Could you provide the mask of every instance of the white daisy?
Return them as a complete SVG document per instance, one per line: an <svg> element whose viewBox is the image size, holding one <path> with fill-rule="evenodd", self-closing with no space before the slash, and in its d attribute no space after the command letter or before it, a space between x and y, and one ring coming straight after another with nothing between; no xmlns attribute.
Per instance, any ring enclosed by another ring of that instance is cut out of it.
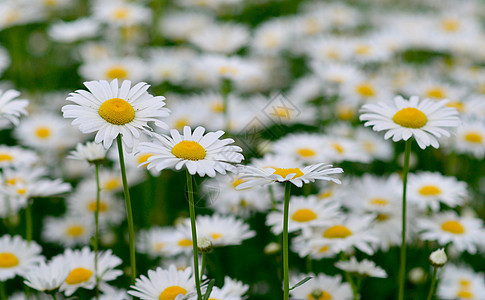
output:
<svg viewBox="0 0 485 300"><path fill-rule="evenodd" d="M367 121L364 126L373 126L374 131L381 131L386 130L385 139L393 138L393 141L406 140L414 136L420 148L424 149L430 145L437 149L439 146L437 139L442 136L450 136L449 128L457 127L460 123L457 110L449 107L445 107L447 100L436 102L426 99L421 102L417 96L410 97L410 100L406 100L399 96L394 99L394 104L381 102L376 104L367 104L363 106L360 120Z"/></svg>
<svg viewBox="0 0 485 300"><path fill-rule="evenodd" d="M290 197L288 232L291 232L299 230L307 230L311 227L317 227L327 225L334 219L340 215L340 206L337 202L331 201L322 201L316 196L312 195L307 197L299 196L294 196ZM275 234L280 234L283 230L282 220L283 218L283 205L280 205L278 211L270 212L267 216L266 225L271 227L271 231Z"/></svg>
<svg viewBox="0 0 485 300"><path fill-rule="evenodd" d="M416 225L421 232L419 236L422 240L436 241L440 246L444 246L450 243L460 252L467 251L472 254L476 253L478 246L483 246L485 238L483 223L481 219L472 217L460 217L455 213L450 211L431 216L430 218L417 219Z"/></svg>
<svg viewBox="0 0 485 300"><path fill-rule="evenodd" d="M0 239L0 282L2 282L15 277L16 275L20 275L44 259L40 254L41 252L41 247L33 241L29 243L18 236L3 235Z"/></svg>
<svg viewBox="0 0 485 300"><path fill-rule="evenodd" d="M461 300L474 299L481 299L484 294L485 296L485 277L483 273L478 273L469 267L465 266L457 266L448 264L443 269L437 289L437 294L440 299L457 299Z"/></svg>
<svg viewBox="0 0 485 300"><path fill-rule="evenodd" d="M67 105L62 108L65 118L74 118L73 125L79 125L81 132L86 133L97 132L94 141L97 143L103 142L104 148L109 148L116 137L121 134L124 145L129 149L133 148L136 139L138 139L142 133L149 134L149 129L148 122L152 122L159 127L166 128L166 124L158 119L168 116L169 111L163 107L165 104L164 97L160 96L154 97L147 93L149 86L145 83L139 83L132 87L130 81L124 81L119 88L117 79L109 83L105 80L85 82L84 84L90 91L79 90L72 94L66 99L75 103L75 105Z"/></svg>
<svg viewBox="0 0 485 300"><path fill-rule="evenodd" d="M96 60L88 61L80 67L79 72L82 77L89 80L96 80L100 79L111 80L117 79L121 81L124 80L130 80L134 82L138 82L146 79L148 75L147 67L141 59L137 57L131 57L113 58L113 57Z"/></svg>
<svg viewBox="0 0 485 300"><path fill-rule="evenodd" d="M104 22L110 25L121 27L125 27L144 24L150 24L152 21L152 10L140 3L132 3L124 1L116 1L98 2L94 5L94 11L93 15L95 19L99 20L100 22Z"/></svg>
<svg viewBox="0 0 485 300"><path fill-rule="evenodd" d="M80 18L76 20L71 22L65 22L61 21L50 25L47 32L50 38L54 41L66 43L71 43L80 40L95 37L99 33L100 25L98 22L88 18Z"/></svg>
<svg viewBox="0 0 485 300"><path fill-rule="evenodd" d="M72 159L78 160L85 161L92 163L100 162L104 160L106 156L106 150L102 144L98 144L94 142L88 142L84 144L80 143L76 144L76 149L70 152L67 158Z"/></svg>
<svg viewBox="0 0 485 300"><path fill-rule="evenodd" d="M157 140L151 143L141 143L138 149L140 153L153 153L144 164L148 164L148 169L154 168L158 171L168 168L174 168L179 171L184 165L192 176L197 173L200 177L206 175L213 177L218 173L224 174L228 171L234 172L238 169L231 163L240 163L243 159L242 151L241 147L230 145L235 141L230 138L220 140L219 138L224 135L224 131L210 132L204 135L205 129L202 127L197 127L192 133L190 127L186 126L182 135L176 130L170 130L171 136L163 135L156 135Z"/></svg>
<svg viewBox="0 0 485 300"><path fill-rule="evenodd" d="M291 296L296 299L352 299L352 290L350 284L342 281L341 275L338 275L333 277L322 274L314 275L316 274L300 274L302 275L292 277L290 286L299 282L309 276L313 278L301 286L299 286L289 292Z"/></svg>
<svg viewBox="0 0 485 300"><path fill-rule="evenodd" d="M66 215L62 217L47 217L44 221L44 227L42 233L43 239L49 242L54 242L67 247L72 247L76 245L88 245L92 236L94 235L94 224L92 216L80 216Z"/></svg>
<svg viewBox="0 0 485 300"><path fill-rule="evenodd" d="M410 174L408 185L408 200L422 210L429 208L434 211L438 211L440 207L440 203L443 203L450 207L454 207L463 205L468 195L466 182L458 181L455 177L445 176L437 172L421 172L417 174Z"/></svg>
<svg viewBox="0 0 485 300"><path fill-rule="evenodd" d="M325 152L323 148L323 136L316 134L291 134L277 140L272 146L272 149L276 154L290 156L294 158L298 161L309 164L321 162L325 156Z"/></svg>
<svg viewBox="0 0 485 300"><path fill-rule="evenodd" d="M383 278L387 278L387 273L380 267L376 266L375 262L365 259L359 262L357 260L355 256L352 256L349 261L340 261L335 264L336 267L347 272L359 275L360 276L372 277Z"/></svg>
<svg viewBox="0 0 485 300"><path fill-rule="evenodd" d="M12 146L0 145L0 168L6 168L11 167L15 168L24 167L30 167L38 161L38 155L34 151L25 149L17 146Z"/></svg>
<svg viewBox="0 0 485 300"><path fill-rule="evenodd" d="M477 159L483 159L485 156L485 125L480 121L468 121L463 124L457 128L456 135L454 139L454 146L457 153L468 154L473 156Z"/></svg>
<svg viewBox="0 0 485 300"><path fill-rule="evenodd" d="M148 271L148 277L143 275L138 279L136 279L136 284L131 286L132 290L128 291L129 294L144 300L179 300L196 292L191 268L186 268L188 269L178 271L173 264L166 270L159 267L155 271L151 270Z"/></svg>
<svg viewBox="0 0 485 300"><path fill-rule="evenodd" d="M68 266L64 264L59 260L53 260L47 263L42 260L39 265L31 267L25 272L23 276L25 279L24 283L28 286L32 288L42 292L46 292L53 291L59 288L66 279L69 274L70 270Z"/></svg>
<svg viewBox="0 0 485 300"><path fill-rule="evenodd" d="M250 36L249 33L249 29L245 26L235 23L223 23L221 24L214 24L201 29L197 33L190 36L189 41L204 51L209 52L213 52L226 54L230 54L235 52L245 45L248 41Z"/></svg>
<svg viewBox="0 0 485 300"><path fill-rule="evenodd" d="M12 124L16 127L19 123L19 118L23 115L27 115L26 107L28 106L29 102L28 100L20 99L16 99L20 94L20 92L13 90L8 90L4 91L0 90L0 128L5 128Z"/></svg>
<svg viewBox="0 0 485 300"><path fill-rule="evenodd" d="M93 289L96 284L96 277L99 277L100 289L102 289L106 282L113 280L122 275L122 271L114 269L122 263L121 259L112 254L111 250L109 250L98 252L98 257L97 274L94 274L94 258L95 254L87 246L79 250L66 249L63 254L55 256L52 260L57 262L59 260L61 264L67 265L69 268L69 274L62 284L60 289L66 296L70 296L79 288Z"/></svg>
<svg viewBox="0 0 485 300"><path fill-rule="evenodd" d="M136 249L141 253L146 253L152 258L159 256L167 256L172 254L170 245L174 242L173 235L174 229L171 227L156 227L152 226L150 229L140 231L137 235L137 240L138 238ZM190 240L189 246L192 247L192 241Z"/></svg>

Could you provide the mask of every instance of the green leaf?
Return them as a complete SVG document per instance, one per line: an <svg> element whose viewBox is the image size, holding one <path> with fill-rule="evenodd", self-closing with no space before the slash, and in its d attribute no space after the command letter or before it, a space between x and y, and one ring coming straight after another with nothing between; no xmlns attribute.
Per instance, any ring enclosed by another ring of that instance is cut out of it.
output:
<svg viewBox="0 0 485 300"><path fill-rule="evenodd" d="M215 279L211 279L208 284L207 291L206 289L206 294L204 295L203 300L208 300L210 296L212 290L215 283Z"/></svg>
<svg viewBox="0 0 485 300"><path fill-rule="evenodd" d="M292 290L300 286L301 286L311 279L313 278L310 276L308 276L297 283L292 287L288 290Z"/></svg>

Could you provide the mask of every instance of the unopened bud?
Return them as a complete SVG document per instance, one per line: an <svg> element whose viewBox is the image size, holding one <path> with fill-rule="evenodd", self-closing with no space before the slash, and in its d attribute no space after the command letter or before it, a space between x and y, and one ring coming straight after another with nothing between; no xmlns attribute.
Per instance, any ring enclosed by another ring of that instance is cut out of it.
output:
<svg viewBox="0 0 485 300"><path fill-rule="evenodd" d="M426 274L426 273L422 268L418 267L411 269L408 274L408 277L411 282L416 285L421 284L425 282L427 277Z"/></svg>
<svg viewBox="0 0 485 300"><path fill-rule="evenodd" d="M264 249L264 253L268 255L272 255L280 252L281 250L281 246L280 244L275 242L272 242L267 245L266 245Z"/></svg>
<svg viewBox="0 0 485 300"><path fill-rule="evenodd" d="M211 241L208 238L202 237L197 242L198 251L202 253L210 253L213 249L213 245Z"/></svg>
<svg viewBox="0 0 485 300"><path fill-rule="evenodd" d="M438 268L444 266L448 259L447 260L447 256L443 248L433 251L429 258L430 262L432 266Z"/></svg>

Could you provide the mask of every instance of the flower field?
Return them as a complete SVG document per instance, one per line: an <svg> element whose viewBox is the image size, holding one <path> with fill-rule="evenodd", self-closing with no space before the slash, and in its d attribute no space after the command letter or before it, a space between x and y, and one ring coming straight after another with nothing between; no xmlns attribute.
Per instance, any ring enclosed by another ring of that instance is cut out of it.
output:
<svg viewBox="0 0 485 300"><path fill-rule="evenodd" d="M0 299L49 299L250 300L485 299L485 17L485 4L480 1L436 0L417 1L205 0L0 0Z"/></svg>

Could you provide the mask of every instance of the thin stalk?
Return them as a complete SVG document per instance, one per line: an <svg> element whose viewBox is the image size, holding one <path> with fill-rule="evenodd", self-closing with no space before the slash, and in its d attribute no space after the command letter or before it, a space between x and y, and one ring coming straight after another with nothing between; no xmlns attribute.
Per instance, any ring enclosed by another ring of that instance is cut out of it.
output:
<svg viewBox="0 0 485 300"><path fill-rule="evenodd" d="M433 275L431 284L429 292L427 299L427 300L431 300L433 296L436 283L437 279L437 269L439 268L434 267Z"/></svg>
<svg viewBox="0 0 485 300"><path fill-rule="evenodd" d="M52 294L53 300L57 300L57 297L55 292L53 293Z"/></svg>
<svg viewBox="0 0 485 300"><path fill-rule="evenodd" d="M307 273L311 273L312 271L312 259L310 255L309 254L306 258L306 269Z"/></svg>
<svg viewBox="0 0 485 300"><path fill-rule="evenodd" d="M133 216L130 198L129 189L127 181L123 152L121 135L117 135L117 142L119 154L120 165L123 185L125 202L127 214L128 227L129 231L129 245L130 253L131 275L131 283L134 284L136 279L136 267L135 248L134 231Z"/></svg>
<svg viewBox="0 0 485 300"><path fill-rule="evenodd" d="M206 253L202 253L201 268L200 277L200 281L202 281L206 266L207 255Z"/></svg>
<svg viewBox="0 0 485 300"><path fill-rule="evenodd" d="M350 285L352 290L353 296L353 300L358 300L358 287L354 281L350 273L349 272L345 272L345 276L347 281Z"/></svg>
<svg viewBox="0 0 485 300"><path fill-rule="evenodd" d="M33 229L32 220L32 207L31 209L32 203L30 197L28 200L27 198L26 216L25 214L26 220L26 239L29 245L32 239L32 233Z"/></svg>
<svg viewBox="0 0 485 300"><path fill-rule="evenodd" d="M193 186L192 177L187 169L187 186L188 192L187 190L189 201L189 206L191 222L192 242L193 246L194 266L194 275L197 291L198 300L202 300L202 295L200 285L199 272L198 255L197 234L196 230L195 213L195 208L193 196Z"/></svg>
<svg viewBox="0 0 485 300"><path fill-rule="evenodd" d="M274 196L274 192L272 186L273 185L268 185L268 188L271 201L272 205L272 210L275 211L276 209L276 201Z"/></svg>
<svg viewBox="0 0 485 300"><path fill-rule="evenodd" d="M95 257L94 261L94 265L96 284L95 288L96 298L98 300L99 298L99 287L98 264L98 259L99 237L99 220L100 198L100 190L99 167L99 163L95 163L96 183L96 209L94 214L95 218L95 235L93 245ZM55 297L55 293L53 296Z"/></svg>
<svg viewBox="0 0 485 300"><path fill-rule="evenodd" d="M3 281L0 281L0 300L8 300L6 292L5 285Z"/></svg>
<svg viewBox="0 0 485 300"><path fill-rule="evenodd" d="M407 180L409 169L409 161L411 149L411 139L408 139L405 144L404 172L403 177L403 190L402 213L402 240L400 258L399 283L398 300L404 300L404 292L406 272L406 222L406 198L407 184Z"/></svg>
<svg viewBox="0 0 485 300"><path fill-rule="evenodd" d="M288 249L288 230L289 208L289 204L291 188L291 182L286 181L285 186L284 206L283 233L283 258L284 280L284 300L289 300L289 272Z"/></svg>

